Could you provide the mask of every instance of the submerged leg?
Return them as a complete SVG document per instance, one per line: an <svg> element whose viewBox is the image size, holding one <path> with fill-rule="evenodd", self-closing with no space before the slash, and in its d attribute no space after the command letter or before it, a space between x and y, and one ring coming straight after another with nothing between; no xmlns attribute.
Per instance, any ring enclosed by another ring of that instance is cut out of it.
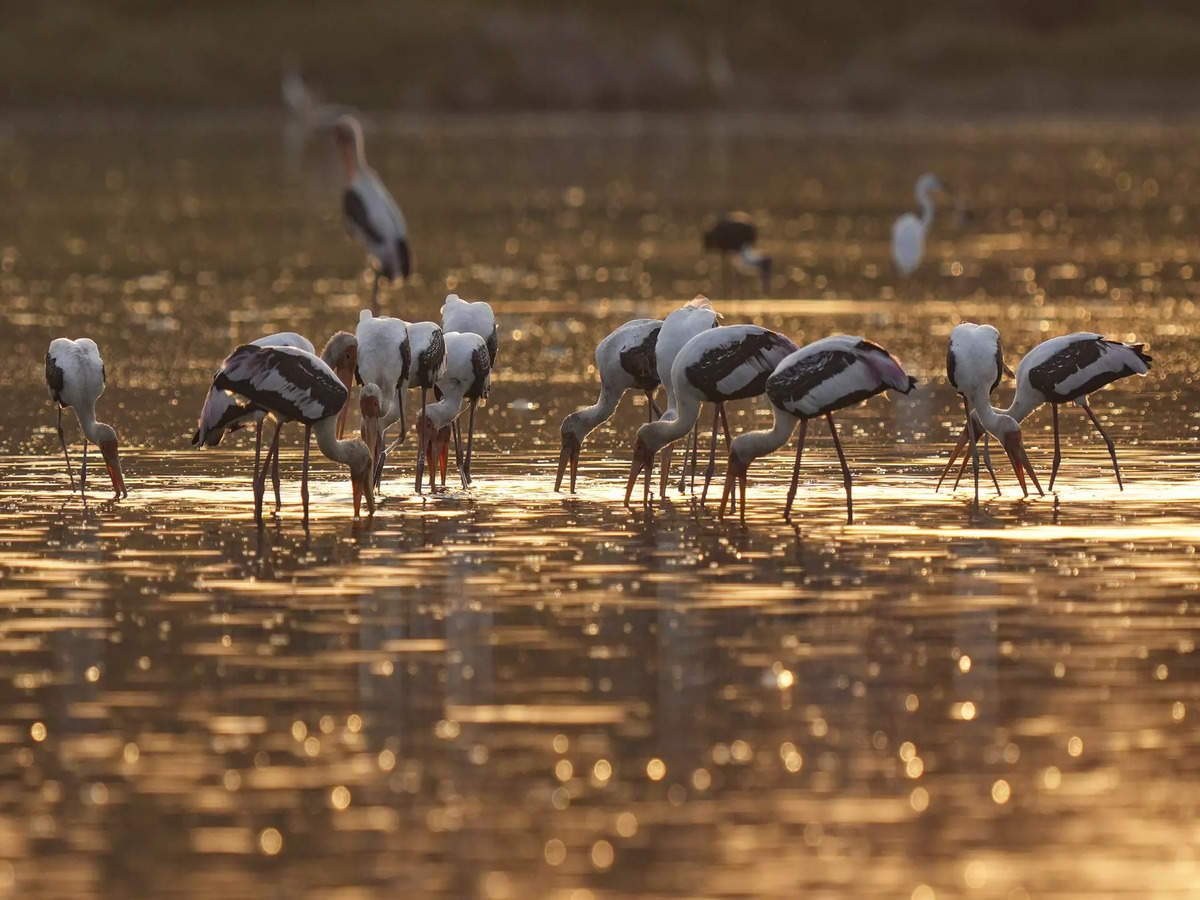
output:
<svg viewBox="0 0 1200 900"><path fill-rule="evenodd" d="M726 411L724 403L718 405L725 440L726 452L731 451L732 440ZM730 501L730 511L733 512L736 504L736 497L731 494Z"/></svg>
<svg viewBox="0 0 1200 900"><path fill-rule="evenodd" d="M936 487L935 492L939 491L947 475L950 471L955 461L966 445L968 441L968 430L970 425L969 421L967 426L965 426L943 470Z"/></svg>
<svg viewBox="0 0 1200 900"><path fill-rule="evenodd" d="M306 424L304 436L304 445L301 490L301 494L303 510L303 525L307 530L309 522L309 499L308 478L311 430L311 426Z"/></svg>
<svg viewBox="0 0 1200 900"><path fill-rule="evenodd" d="M460 474L460 480L464 490L469 487L471 480L465 469L465 462L460 439L460 433L456 426L453 432L454 436L456 465Z"/></svg>
<svg viewBox="0 0 1200 900"><path fill-rule="evenodd" d="M1054 450L1051 475L1049 480L1048 489L1053 491L1054 485L1061 461L1061 455L1059 421L1059 411L1057 403L1051 403Z"/></svg>
<svg viewBox="0 0 1200 900"><path fill-rule="evenodd" d="M970 406L964 397L964 407L966 412L968 423L968 431L970 442L971 457L974 477L974 503L976 507L979 505L979 472L980 464L977 437L973 424L970 418Z"/></svg>
<svg viewBox="0 0 1200 900"><path fill-rule="evenodd" d="M255 520L261 527L263 523L262 509L268 470L272 463L273 457L278 453L279 429L277 428L261 471L256 481L255 490Z"/></svg>
<svg viewBox="0 0 1200 900"><path fill-rule="evenodd" d="M806 438L808 419L800 419L796 454L790 487L788 492L784 515L785 521L791 521L791 512L798 487L798 480L802 455Z"/></svg>
<svg viewBox="0 0 1200 900"><path fill-rule="evenodd" d="M847 524L853 524L853 512L851 488L851 474L838 435L834 421L831 414L827 412L826 417L835 448L841 465L846 496L847 512Z"/></svg>
<svg viewBox="0 0 1200 900"><path fill-rule="evenodd" d="M703 488L701 495L701 506L705 503L709 486L712 478L715 473L718 436L718 428L720 421L721 405L716 403L714 410L710 449L708 465L706 470Z"/></svg>
<svg viewBox="0 0 1200 900"><path fill-rule="evenodd" d="M81 493L86 490L87 472L87 457L88 441L85 435L83 440L83 444L81 464L80 483L80 487Z"/></svg>
<svg viewBox="0 0 1200 900"><path fill-rule="evenodd" d="M1119 489L1123 491L1123 483L1116 454L1115 445L1104 430L1101 424L1091 408L1086 397L1083 397L1079 402L1104 440L1108 449L1118 483Z"/></svg>
<svg viewBox="0 0 1200 900"><path fill-rule="evenodd" d="M983 431L983 459L988 472L990 476L998 496L1002 493L990 457L990 432Z"/></svg>
<svg viewBox="0 0 1200 900"><path fill-rule="evenodd" d="M427 396L427 388L422 386L422 414L418 424L417 465L415 483L415 491L420 494L424 463L424 458L426 450L426 441L425 436L426 420L425 415Z"/></svg>
<svg viewBox="0 0 1200 900"><path fill-rule="evenodd" d="M58 410L57 432L62 449L68 473L70 479L72 494L76 489L76 485L73 470L70 462L68 449L62 424L62 407L60 406Z"/></svg>
<svg viewBox="0 0 1200 900"><path fill-rule="evenodd" d="M281 509L281 503L279 461L278 449L276 449L271 471L275 501L275 513L278 514ZM283 423L279 422L276 427L275 439L277 444L280 431Z"/></svg>
<svg viewBox="0 0 1200 900"><path fill-rule="evenodd" d="M686 493L689 463L691 467L691 488L693 492L695 488L696 462L696 456L698 443L699 417L696 418L689 440L685 441L685 450L678 488L681 494Z"/></svg>
<svg viewBox="0 0 1200 900"><path fill-rule="evenodd" d="M465 457L465 470L468 482L471 480L471 471L473 455L473 436L475 412L478 400L473 398L470 402L468 416L468 424Z"/></svg>

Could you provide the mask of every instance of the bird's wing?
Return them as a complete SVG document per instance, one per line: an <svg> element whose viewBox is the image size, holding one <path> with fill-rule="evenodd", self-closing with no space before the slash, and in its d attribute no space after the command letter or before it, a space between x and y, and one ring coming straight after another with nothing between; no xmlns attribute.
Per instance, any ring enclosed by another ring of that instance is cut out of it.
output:
<svg viewBox="0 0 1200 900"><path fill-rule="evenodd" d="M766 381L766 393L774 404L797 415L812 416L827 412L826 406L854 388L846 384L838 384L838 377L858 361L855 354L847 350L826 350L806 354L787 367L773 373Z"/></svg>
<svg viewBox="0 0 1200 900"><path fill-rule="evenodd" d="M235 350L225 361L213 381L216 388L234 393L286 420L298 420L311 424L338 412L346 401L347 391L335 374L326 364L312 354L293 348L244 345Z"/></svg>
<svg viewBox="0 0 1200 900"><path fill-rule="evenodd" d="M377 245L381 243L383 239L379 231L372 223L365 203L362 197L354 187L347 187L343 194L343 212L352 229L356 229L362 236L373 244Z"/></svg>
<svg viewBox="0 0 1200 900"><path fill-rule="evenodd" d="M472 352L471 362L474 378L471 390L468 394L482 397L487 397L490 386L491 358L488 349L484 344L477 344Z"/></svg>
<svg viewBox="0 0 1200 900"><path fill-rule="evenodd" d="M656 364L656 346L661 329L661 325L647 329L641 341L627 346L620 350L619 357L621 367L633 377L635 385L642 390L653 390L660 382Z"/></svg>
<svg viewBox="0 0 1200 900"><path fill-rule="evenodd" d="M693 383L709 392L712 400L734 400L760 395L764 390L766 381L780 362L788 355L798 349L794 343L782 335L765 329L748 331L741 339L719 344L706 352L687 369Z"/></svg>
<svg viewBox="0 0 1200 900"><path fill-rule="evenodd" d="M61 395L64 385L64 373L58 361L51 352L47 352L45 373L47 385L50 391L53 400L61 405Z"/></svg>

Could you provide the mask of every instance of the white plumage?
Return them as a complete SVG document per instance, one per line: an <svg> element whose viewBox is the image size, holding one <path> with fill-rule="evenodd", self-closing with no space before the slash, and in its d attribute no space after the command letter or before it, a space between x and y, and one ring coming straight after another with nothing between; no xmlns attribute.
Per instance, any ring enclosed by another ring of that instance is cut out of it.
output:
<svg viewBox="0 0 1200 900"><path fill-rule="evenodd" d="M96 420L95 406L106 385L105 369L97 344L89 338L72 339L58 338L50 342L46 358L45 375L51 398L57 407L57 431L73 490L74 477L62 424L62 409L69 407L75 412L84 436L80 483L81 496L86 494L87 448L89 440L97 444L101 451L114 488L114 499L127 495L119 454L117 436L114 427Z"/></svg>
<svg viewBox="0 0 1200 900"><path fill-rule="evenodd" d="M931 195L934 191L945 190L936 175L925 173L916 181L915 196L921 211L920 216L910 212L902 215L895 221L892 231L892 253L895 264L900 273L905 276L911 275L919 265L923 256L927 233L932 223L934 215L934 205Z"/></svg>
<svg viewBox="0 0 1200 900"><path fill-rule="evenodd" d="M653 401L653 394L660 381L656 352L663 323L659 320L643 318L624 323L600 341L595 349L594 360L601 382L600 395L595 403L564 418L560 430L562 443L554 490L560 490L566 467L570 467L570 491L575 492L580 448L589 433L611 418L625 392L634 389L642 390L646 395L648 416L653 417L656 411Z"/></svg>
<svg viewBox="0 0 1200 900"><path fill-rule="evenodd" d="M360 406L363 418L363 436L374 457L378 476L383 460L383 440L387 429L399 421L401 432L405 430L403 389L407 384L411 363L411 348L406 324L400 319L383 316L373 316L370 310L361 310L355 336L358 343L358 377L364 387L374 385L378 390L378 394L363 392L360 398Z"/></svg>
<svg viewBox="0 0 1200 900"><path fill-rule="evenodd" d="M786 356L767 379L765 391L775 416L772 429L748 432L734 439L730 451L729 466L721 507L722 514L726 503L733 500L735 486L740 486L743 518L745 513L746 474L751 461L786 444L798 421L801 427L791 485L785 510L785 519L789 519L798 484L799 468L809 419L826 416L842 469L846 493L848 521L853 521L851 476L832 416L834 412L859 403L888 389L908 394L917 383L893 356L876 344L856 336L835 335L814 342Z"/></svg>
<svg viewBox="0 0 1200 900"><path fill-rule="evenodd" d="M676 414L642 426L638 432L625 498L628 503L639 472L646 470L645 503L649 502L650 479L654 455L661 449L687 434L697 420L702 402L715 404L709 465L701 500L703 504L715 466L716 434L724 402L762 395L768 377L783 358L797 348L787 337L756 325L733 325L708 329L689 340L676 356L671 368L671 382Z"/></svg>
<svg viewBox="0 0 1200 900"><path fill-rule="evenodd" d="M475 333L484 339L489 359L488 383L485 387L482 396L487 396L492 372L495 368L498 351L498 326L491 305L484 301L467 301L452 293L446 297L441 310L443 332ZM467 480L469 481L473 454L473 436L475 411L479 398L474 398L470 404L466 449L464 466Z"/></svg>
<svg viewBox="0 0 1200 900"><path fill-rule="evenodd" d="M436 385L441 398L427 407L419 425L421 445L418 457L417 485L419 489L426 460L430 464L430 487L434 488L434 477L440 467L444 484L450 434L466 403L473 404L486 393L490 364L490 359L485 340L475 333L444 332L445 350L445 368ZM464 459L459 455L458 464L463 487L467 487L471 479Z"/></svg>

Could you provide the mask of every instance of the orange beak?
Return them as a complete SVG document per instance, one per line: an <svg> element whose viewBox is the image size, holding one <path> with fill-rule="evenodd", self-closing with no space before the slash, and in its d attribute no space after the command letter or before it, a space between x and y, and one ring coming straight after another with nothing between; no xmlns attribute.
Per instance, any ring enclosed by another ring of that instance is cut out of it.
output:
<svg viewBox="0 0 1200 900"><path fill-rule="evenodd" d="M630 473L627 484L624 502L629 505L633 489L639 475L644 469L646 474L645 481L644 505L649 506L650 482L654 459L654 455L643 441L639 438L635 447Z"/></svg>
<svg viewBox="0 0 1200 900"><path fill-rule="evenodd" d="M109 441L99 445L105 462L106 467L111 479L114 491L114 499L119 499L128 496L128 491L125 485L122 468L120 462L117 441Z"/></svg>
<svg viewBox="0 0 1200 900"><path fill-rule="evenodd" d="M554 487L555 493L560 491L565 472L569 465L570 473L570 493L575 492L580 444L578 439L572 432L563 432L562 437L562 443Z"/></svg>
<svg viewBox="0 0 1200 900"><path fill-rule="evenodd" d="M1027 471L1040 496L1045 494L1028 458L1020 431L1010 432L1004 439L1003 445L1012 466L1025 496L1029 494L1024 474Z"/></svg>
<svg viewBox="0 0 1200 900"><path fill-rule="evenodd" d="M747 475L749 462L744 463L731 451L728 461L726 481L723 490L721 504L719 510L719 518L723 518L727 502L731 503L735 498L734 491L740 488L741 512L741 522L745 522L745 504Z"/></svg>

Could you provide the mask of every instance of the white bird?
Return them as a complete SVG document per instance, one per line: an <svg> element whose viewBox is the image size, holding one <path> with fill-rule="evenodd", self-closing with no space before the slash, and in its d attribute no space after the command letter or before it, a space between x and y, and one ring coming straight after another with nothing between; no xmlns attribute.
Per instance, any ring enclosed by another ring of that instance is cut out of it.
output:
<svg viewBox="0 0 1200 900"><path fill-rule="evenodd" d="M380 277L393 281L409 277L412 268L406 221L398 206L378 176L367 164L362 130L357 118L344 114L336 122L334 132L344 165L347 184L343 194L343 213L347 228L365 249L373 263L374 276L372 296L372 310L377 312Z"/></svg>
<svg viewBox="0 0 1200 900"><path fill-rule="evenodd" d="M975 485L975 505L979 503L979 457L975 422L1001 442L1025 495L1029 493L1025 478L1026 471L1039 493L1044 493L1026 452L1018 420L993 408L990 403L990 397L1002 374L1008 371L1004 363L999 332L992 326L964 322L952 330L947 357L947 374L951 383L962 397L967 424L964 428L965 439L955 448L942 479L966 441L970 439Z"/></svg>
<svg viewBox="0 0 1200 900"><path fill-rule="evenodd" d="M644 318L629 321L615 329L599 342L595 350L595 364L601 380L601 391L595 404L567 415L561 423L561 448L554 489L559 492L568 464L570 469L570 492L575 493L579 454L583 442L592 431L611 418L626 390L642 390L646 395L648 420L660 415L652 398L661 380L656 365L656 347L663 324L661 320Z"/></svg>
<svg viewBox="0 0 1200 900"><path fill-rule="evenodd" d="M86 498L87 450L89 440L98 444L114 489L114 500L128 495L119 456L117 435L113 427L97 420L94 406L106 387L105 368L96 343L88 338L76 339L58 338L51 341L46 357L46 380L52 401L57 407L57 430L73 492L75 483L62 423L62 408L73 408L84 437L79 490Z"/></svg>
<svg viewBox="0 0 1200 900"><path fill-rule="evenodd" d="M225 433L236 431L251 424L255 425L255 457L253 481L257 485L260 465L263 423L268 414L266 410L213 385L208 391L192 441L193 447L214 447L219 445ZM330 338L322 352L322 357L335 372L348 392L352 386L355 368L357 344L353 335L339 331ZM262 337L251 342L255 346L291 347L312 353L316 350L309 340L294 332L281 332ZM276 453L271 470L277 513L281 507L279 465ZM342 437L345 419L349 411L348 394L338 417L337 436ZM276 421L276 436L282 425L282 421Z"/></svg>
<svg viewBox="0 0 1200 900"><path fill-rule="evenodd" d="M797 490L800 464L809 421L822 416L826 419L841 466L846 494L847 522L853 522L851 476L832 415L836 411L855 405L888 389L907 394L915 387L917 381L906 373L898 360L881 347L861 337L836 335L809 344L784 358L767 380L765 392L774 413L774 428L745 433L734 439L730 452L728 470L721 506L722 516L727 500L732 502L735 489L740 486L742 520L745 516L747 470L752 461L783 446L789 439L798 421L800 429L795 462L784 515L788 522Z"/></svg>
<svg viewBox="0 0 1200 900"><path fill-rule="evenodd" d="M281 95L286 106L306 131L311 129L327 127L334 124L339 117L353 113L352 107L342 104L333 104L322 101L307 85L298 68L291 66L286 69L281 79Z"/></svg>
<svg viewBox="0 0 1200 900"><path fill-rule="evenodd" d="M725 402L759 396L764 392L767 379L782 359L798 348L788 337L755 325L733 325L709 329L692 338L678 353L671 369L672 392L676 414L642 426L638 431L625 499L627 505L640 471L645 470L644 504L649 506L651 477L655 453L687 434L697 420L702 402L715 404L712 451L701 501L702 505L715 467L715 442L720 413Z"/></svg>
<svg viewBox="0 0 1200 900"><path fill-rule="evenodd" d="M1004 362L1001 336L994 326L964 322L954 327L949 338L946 363L948 380L962 398L968 427L974 430L975 441L983 435L985 451L984 458L998 494L999 487L987 448L988 433L971 414L971 398L992 394L1003 376L1013 374ZM978 470L977 445L973 443L972 457L975 461L975 502L978 503ZM949 466L939 480L935 491L940 489Z"/></svg>
<svg viewBox="0 0 1200 900"><path fill-rule="evenodd" d="M905 276L911 275L919 265L924 252L926 237L934 216L934 204L931 194L936 191L944 192L946 190L936 175L929 172L920 176L916 183L915 192L916 199L921 211L920 216L910 212L903 214L895 221L892 231L892 253L895 264L900 273Z"/></svg>
<svg viewBox="0 0 1200 900"><path fill-rule="evenodd" d="M1006 410L997 409L981 401L976 412L983 426L993 433L995 424L1007 417L1020 423L1044 402L1051 404L1054 439L1054 455L1048 488L1052 490L1061 461L1058 406L1073 401L1083 409L1106 444L1119 488L1124 490L1114 443L1105 431L1089 404L1088 395L1115 381L1133 375L1145 376L1151 368L1152 360L1141 343L1131 344L1106 339L1098 333L1080 332L1053 338L1039 344L1026 354L1017 368L1015 398ZM968 436L962 436L949 463L961 450Z"/></svg>
<svg viewBox="0 0 1200 900"><path fill-rule="evenodd" d="M372 457L365 443L359 439L343 440L337 439L337 417L347 400L349 392L332 368L323 360L306 351L290 347L260 347L249 344L237 347L226 359L214 377L214 387L239 395L254 406L264 409L281 421L299 421L305 424L304 454L301 487L305 527L309 518L308 468L311 434L315 432L319 449L329 459L350 466L355 518L359 516L361 503L365 496L369 514L374 512ZM266 470L279 451L277 430L255 487L255 519L261 525Z"/></svg>
<svg viewBox="0 0 1200 900"><path fill-rule="evenodd" d="M405 430L403 389L407 386L411 364L411 347L406 323L398 318L374 315L364 308L360 314L355 336L358 344L357 376L364 389L360 394L360 408L362 415L362 436L372 454L376 483L380 477L385 454L383 443L385 432L398 421L402 435ZM373 385L376 391L366 390Z"/></svg>
<svg viewBox="0 0 1200 900"><path fill-rule="evenodd" d="M486 397L490 386L490 371L494 370L498 353L498 327L492 307L485 301L468 302L462 299L456 294L452 293L446 297L441 311L443 332L475 333L484 339L489 358L490 369L488 377L489 382L481 396ZM470 402L465 457L465 473L469 482L473 453L473 436L475 412L479 398L468 398Z"/></svg>
<svg viewBox="0 0 1200 900"><path fill-rule="evenodd" d="M445 368L436 385L440 396L438 401L427 406L421 418L418 431L425 446L418 458L417 486L419 491L426 459L430 467L430 489L435 489L435 476L440 468L443 486L445 481L450 433L465 403L473 404L486 395L491 363L485 340L475 333L445 332ZM456 438L456 456L463 488L472 482Z"/></svg>
<svg viewBox="0 0 1200 900"><path fill-rule="evenodd" d="M692 337L717 326L720 316L712 307L708 299L702 295L698 295L682 307L673 311L664 319L655 347L655 356L657 372L666 394L666 405L663 416L673 416L675 412L671 376L671 369L675 359L681 349ZM669 445L664 451L661 462L660 497L665 497L669 475L673 445ZM693 428L690 448L693 490L694 485L698 451L698 420ZM684 493L687 461L687 447L685 446L685 466L680 475L679 492Z"/></svg>

